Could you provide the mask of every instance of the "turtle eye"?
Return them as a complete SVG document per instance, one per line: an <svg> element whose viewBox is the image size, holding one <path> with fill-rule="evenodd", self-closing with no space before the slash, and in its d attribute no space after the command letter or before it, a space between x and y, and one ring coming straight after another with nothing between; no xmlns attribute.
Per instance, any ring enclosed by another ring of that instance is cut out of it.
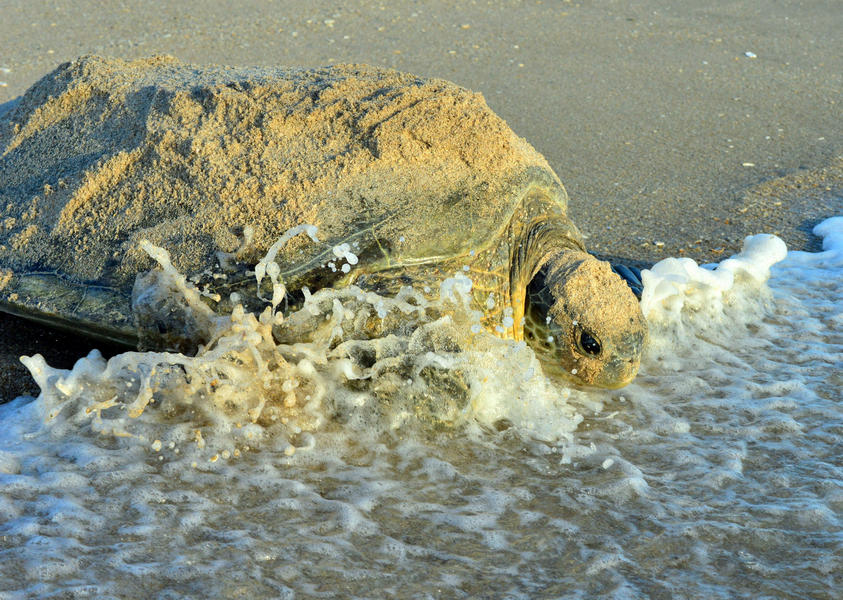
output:
<svg viewBox="0 0 843 600"><path fill-rule="evenodd" d="M586 353L593 356L598 356L602 351L601 345L597 339L588 332L584 330L580 332L579 340L579 344L582 350Z"/></svg>

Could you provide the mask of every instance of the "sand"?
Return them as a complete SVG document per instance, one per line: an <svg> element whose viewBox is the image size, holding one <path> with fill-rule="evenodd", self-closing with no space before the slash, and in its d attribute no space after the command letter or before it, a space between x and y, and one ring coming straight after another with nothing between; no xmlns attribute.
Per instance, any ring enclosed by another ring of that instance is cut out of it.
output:
<svg viewBox="0 0 843 600"><path fill-rule="evenodd" d="M423 76L445 78L483 94L491 108L547 158L569 190L571 216L587 237L588 248L602 256L645 265L665 256L685 255L703 261L717 260L738 249L746 233L778 233L791 248L818 249L809 227L826 217L843 212L843 129L840 125L843 68L842 15L836 2L733 2L649 1L638 3L512 2L454 3L435 1L397 6L351 0L345 3L245 2L235 8L208 2L126 3L112 7L84 0L46 6L24 2L7 2L0 37L0 110L57 65L89 52L131 59L167 52L185 61L208 64L312 67L341 62L391 66ZM3 316L0 327L4 355L0 399L35 389L14 357L23 353L42 352L61 365L87 352L89 342L21 325L17 320Z"/></svg>

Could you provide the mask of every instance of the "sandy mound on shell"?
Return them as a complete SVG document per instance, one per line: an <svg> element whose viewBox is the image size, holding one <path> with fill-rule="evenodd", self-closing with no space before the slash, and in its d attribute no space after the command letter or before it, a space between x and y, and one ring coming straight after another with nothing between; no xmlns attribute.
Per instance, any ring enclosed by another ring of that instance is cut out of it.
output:
<svg viewBox="0 0 843 600"><path fill-rule="evenodd" d="M63 65L37 83L0 122L0 264L15 270L58 270L80 280L130 286L136 272L152 265L136 244L145 238L172 251L175 266L184 272L195 272L212 264L215 249L232 252L240 247L245 224L255 228L254 244L241 253L245 259L256 259L287 228L305 222L319 225L324 239L340 235L367 211L376 218L413 209L426 229L407 245L438 239L444 249L462 234L454 223L462 209L449 196L530 166L548 169L545 160L489 110L481 96L452 84L364 66L339 66L314 70L211 67L202 69L165 56L130 62L89 56ZM479 230L500 217L491 189L488 198L478 198ZM454 218L442 218L451 209Z"/></svg>

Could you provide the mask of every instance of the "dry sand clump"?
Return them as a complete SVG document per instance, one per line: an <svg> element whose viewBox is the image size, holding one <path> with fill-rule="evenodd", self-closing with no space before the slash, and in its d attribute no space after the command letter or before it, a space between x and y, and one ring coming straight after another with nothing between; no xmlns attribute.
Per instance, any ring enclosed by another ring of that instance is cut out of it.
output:
<svg viewBox="0 0 843 600"><path fill-rule="evenodd" d="M191 273L211 266L215 251L240 252L239 259L256 260L286 229L304 222L320 225L320 237L330 242L363 225L383 223L398 214L415 211L420 230L403 231L406 254L455 249L466 235L455 191L464 190L478 203L476 231L490 230L488 225L501 217L494 181L535 166L550 171L544 159L488 108L482 96L447 82L354 64L317 69L198 67L164 56L130 62L91 56L63 65L36 83L0 121L0 264L15 271L38 270L58 271L74 279L124 287L133 284L135 273L153 264L137 246L142 238L169 249L178 269ZM247 225L254 228L253 244L243 248L242 232Z"/></svg>

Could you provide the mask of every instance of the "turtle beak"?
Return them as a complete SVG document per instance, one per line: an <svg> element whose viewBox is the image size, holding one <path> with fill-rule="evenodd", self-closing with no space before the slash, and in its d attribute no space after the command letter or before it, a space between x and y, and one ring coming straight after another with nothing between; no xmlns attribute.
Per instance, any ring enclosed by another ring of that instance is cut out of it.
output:
<svg viewBox="0 0 843 600"><path fill-rule="evenodd" d="M636 377L640 367L641 358L646 338L646 329L645 331L624 335L618 345L615 355L606 365L595 383L600 386L610 389L616 389L626 386Z"/></svg>
<svg viewBox="0 0 843 600"><path fill-rule="evenodd" d="M611 363L606 367L601 375L599 385L608 389L619 389L631 383L636 376L640 366L640 361L629 361L624 364L617 364Z"/></svg>

